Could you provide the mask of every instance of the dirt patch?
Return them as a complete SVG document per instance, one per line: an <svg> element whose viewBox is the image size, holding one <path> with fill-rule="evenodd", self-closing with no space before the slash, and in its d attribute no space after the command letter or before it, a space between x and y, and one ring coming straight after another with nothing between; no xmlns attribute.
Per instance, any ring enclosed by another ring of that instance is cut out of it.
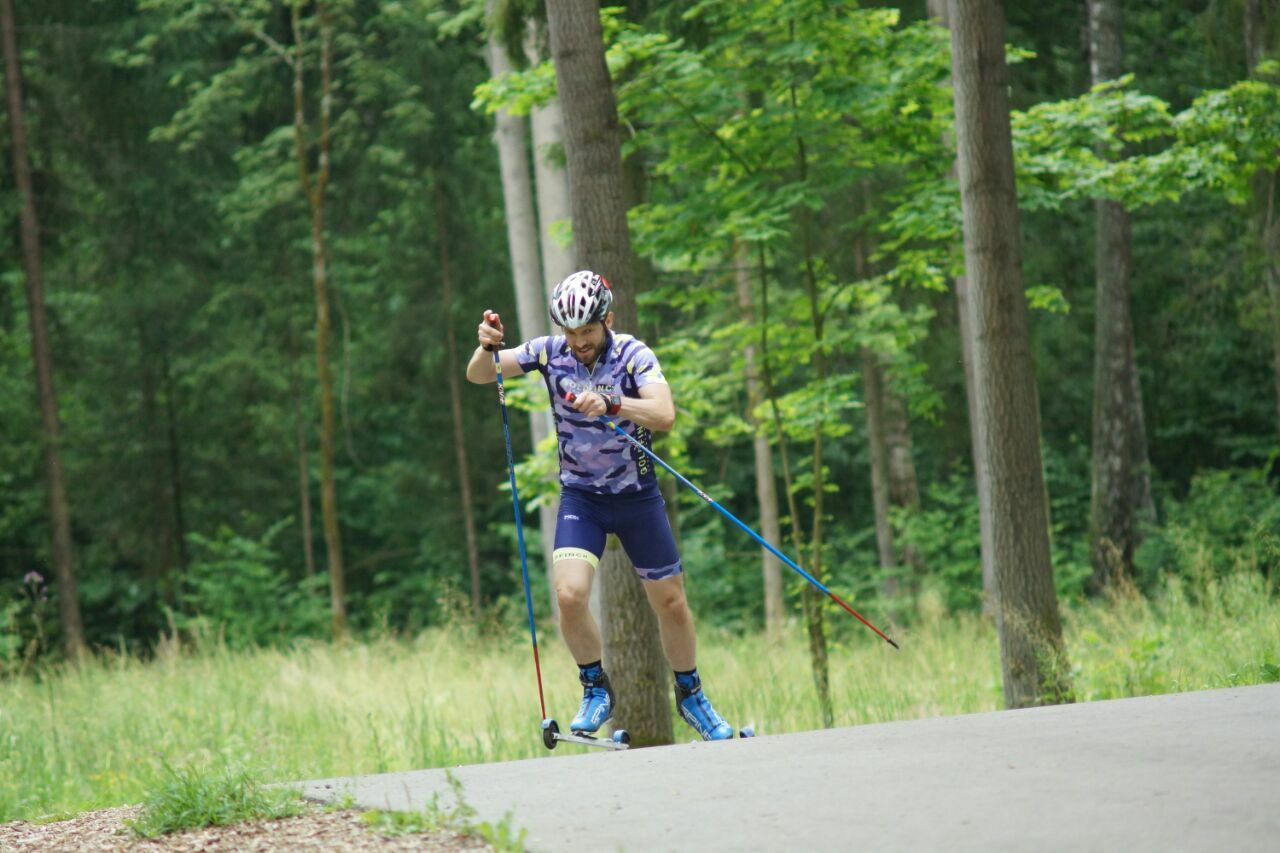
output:
<svg viewBox="0 0 1280 853"><path fill-rule="evenodd" d="M44 824L35 824L21 821L0 825L0 851L77 851L146 853L150 851L177 851L184 853L199 851L361 851L433 851L492 850L483 839L446 833L415 834L387 837L377 834L360 818L361 810L325 811L317 807L298 817L269 821L253 821L226 827L209 827L151 839L137 839L123 822L139 813L139 806L113 808L86 813L67 820Z"/></svg>

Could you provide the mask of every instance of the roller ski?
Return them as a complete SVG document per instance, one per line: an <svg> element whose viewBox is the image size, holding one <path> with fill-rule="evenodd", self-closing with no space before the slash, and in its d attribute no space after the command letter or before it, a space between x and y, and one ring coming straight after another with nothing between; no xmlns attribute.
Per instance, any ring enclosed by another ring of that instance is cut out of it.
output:
<svg viewBox="0 0 1280 853"><path fill-rule="evenodd" d="M544 719L542 723L543 743L549 749L553 749L560 741L610 750L623 750L629 748L630 738L625 730L616 730L609 739L595 735L601 726L612 717L615 704L615 698L607 677L599 668L581 671L580 681L584 688L583 700L578 712L570 724L570 730L567 734L560 731L558 723L553 719Z"/></svg>

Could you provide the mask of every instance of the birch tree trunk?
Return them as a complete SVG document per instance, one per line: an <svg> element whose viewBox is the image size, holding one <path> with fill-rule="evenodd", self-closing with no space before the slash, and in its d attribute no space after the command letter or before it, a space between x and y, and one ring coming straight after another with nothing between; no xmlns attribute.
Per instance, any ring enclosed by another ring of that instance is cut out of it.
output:
<svg viewBox="0 0 1280 853"><path fill-rule="evenodd" d="M1134 552L1140 540L1142 519L1153 516L1145 431L1130 304L1131 227L1128 211L1118 202L1100 199L1095 202L1096 264L1096 293L1090 539L1094 588L1103 589L1131 574ZM1122 26L1119 0L1088 0L1091 76L1093 85L1119 77L1123 72Z"/></svg>
<svg viewBox="0 0 1280 853"><path fill-rule="evenodd" d="M1006 706L1011 708L1070 701L1070 686L1050 560L1048 508L1041 461L1038 405L1030 347L1007 94L1004 16L999 0L950 0L952 67L967 279L971 285L975 399L987 421L980 450L992 520L992 553L999 595L997 618Z"/></svg>
<svg viewBox="0 0 1280 853"><path fill-rule="evenodd" d="M564 167L564 126L560 100L556 99L545 105L534 109L531 114L535 184L539 224L538 228L545 294L548 299L553 286L575 271L573 242L562 243L552 235L559 223L569 223L572 219L568 175ZM525 52L531 63L539 64L547 58L547 36L544 28L537 21L531 20Z"/></svg>
<svg viewBox="0 0 1280 853"><path fill-rule="evenodd" d="M754 414L764 399L755 345L749 342L743 346L748 400L745 418L753 431L752 439L756 490L762 536L768 541L776 544L781 542L777 495L772 453L769 440ZM761 547L761 565L764 595L764 615L767 636L772 640L780 639L784 620L781 561L768 550ZM741 320L748 327L755 325L756 319L752 296L749 248L739 241L735 246L735 284Z"/></svg>
<svg viewBox="0 0 1280 853"><path fill-rule="evenodd" d="M538 200L538 237L543 263L543 294L545 307L553 287L573 273L573 243L562 244L551 235L554 224L571 222L573 216L568 199L568 175L564 170L564 126L558 99L533 110L530 118L534 143L534 186ZM548 581L552 572L552 553L556 547L556 522L559 501L544 501L538 510L543 522L543 551L547 557ZM600 588L592 587L589 607L596 619L600 620ZM552 421L549 411L543 413L543 435L552 433ZM554 584L547 584L552 592L552 613L559 611ZM547 310L540 315L547 324Z"/></svg>
<svg viewBox="0 0 1280 853"><path fill-rule="evenodd" d="M21 207L20 223L22 251L35 376L41 416L43 453L50 516L51 554L56 581L60 621L66 655L73 660L79 660L86 651L83 627L78 597L70 519L61 452L61 436L44 290L39 228L29 162L12 0L0 0L0 28L2 33L12 161Z"/></svg>
<svg viewBox="0 0 1280 853"><path fill-rule="evenodd" d="M514 282L520 339L526 340L549 333L545 284L540 255L538 222L534 207L534 189L530 174L525 140L527 127L524 119L500 109L495 116L495 144L498 150L507 228L507 236ZM558 603L554 589L553 566L554 534L557 500L543 502L539 509L539 529L552 616L558 621ZM487 56L491 75L496 76L513 70L504 48L491 32L487 47ZM534 449L551 433L551 420L549 410L530 412L531 437Z"/></svg>
<svg viewBox="0 0 1280 853"><path fill-rule="evenodd" d="M986 427L983 414L977 403L974 384L973 322L971 318L969 288L965 276L957 276L953 284L965 382L966 402L970 427L971 451L975 484L978 500L982 585L983 615L994 619L997 614L997 586L993 562L992 522L988 488L985 483L985 472L980 460ZM947 0L928 0L929 16L941 27L950 30L950 13ZM953 140L947 140L947 147L953 147ZM951 170L954 177L955 164Z"/></svg>
<svg viewBox="0 0 1280 853"><path fill-rule="evenodd" d="M291 6L291 20L295 43L293 55L294 132L300 182L309 203L311 214L312 273L316 320L316 361L321 393L321 490L323 522L329 570L331 623L333 637L340 640L348 636L345 598L345 578L334 469L335 425L332 371L329 356L331 327L327 279L324 219L327 187L330 179L330 120L332 99L331 56L332 33L324 4L316 3L316 13L320 20L320 46L321 98L317 169L313 179L309 163L306 124L304 78L305 58L299 7Z"/></svg>
<svg viewBox="0 0 1280 853"><path fill-rule="evenodd" d="M636 308L632 283L634 262L628 233L616 103L605 59L598 4L589 0L548 0L547 11L558 90L563 114L577 266L603 273L615 287L615 328L625 331L636 328ZM632 567L619 548L608 549L599 573L603 588L605 662L620 702L613 724L628 731L637 746L672 743L670 692L663 688L671 681L659 640L656 621Z"/></svg>

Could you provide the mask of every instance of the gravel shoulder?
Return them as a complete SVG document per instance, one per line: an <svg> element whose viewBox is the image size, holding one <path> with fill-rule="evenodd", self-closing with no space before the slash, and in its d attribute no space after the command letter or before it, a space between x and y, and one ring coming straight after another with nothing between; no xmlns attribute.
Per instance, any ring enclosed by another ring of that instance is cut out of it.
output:
<svg viewBox="0 0 1280 853"><path fill-rule="evenodd" d="M0 851L40 851L46 853L93 851L102 853L164 851L191 853L195 851L384 851L425 851L436 852L492 849L482 839L445 833L415 834L386 837L376 833L362 820L360 808L328 811L315 806L299 817L268 821L252 821L225 827L209 827L151 839L134 838L124 822L138 814L139 806L126 806L84 813L68 820L42 824L19 821L0 825Z"/></svg>

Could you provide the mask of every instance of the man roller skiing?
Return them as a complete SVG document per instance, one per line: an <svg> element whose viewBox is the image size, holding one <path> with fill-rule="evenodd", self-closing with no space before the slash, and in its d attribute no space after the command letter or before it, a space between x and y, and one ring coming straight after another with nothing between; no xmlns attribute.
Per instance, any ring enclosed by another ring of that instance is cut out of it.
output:
<svg viewBox="0 0 1280 853"><path fill-rule="evenodd" d="M553 289L548 312L563 334L536 338L498 353L504 375L540 371L548 390L559 443L561 498L555 535L553 575L565 642L578 665L584 693L580 709L569 726L573 733L594 733L613 715L616 700L602 665L602 642L599 628L587 607L594 575L609 533L616 535L634 566L659 623L662 645L675 676L675 693L680 715L706 741L732 738L733 730L714 709L702 689L696 666L696 633L684 591L683 570L651 461L598 420L605 415L648 448L652 431L670 431L676 418L673 398L655 354L632 335L613 332L612 292L605 278L585 269L568 276ZM503 328L498 314L487 310L478 328L479 345L467 366L466 377L475 384L496 381L492 354L503 343Z"/></svg>

